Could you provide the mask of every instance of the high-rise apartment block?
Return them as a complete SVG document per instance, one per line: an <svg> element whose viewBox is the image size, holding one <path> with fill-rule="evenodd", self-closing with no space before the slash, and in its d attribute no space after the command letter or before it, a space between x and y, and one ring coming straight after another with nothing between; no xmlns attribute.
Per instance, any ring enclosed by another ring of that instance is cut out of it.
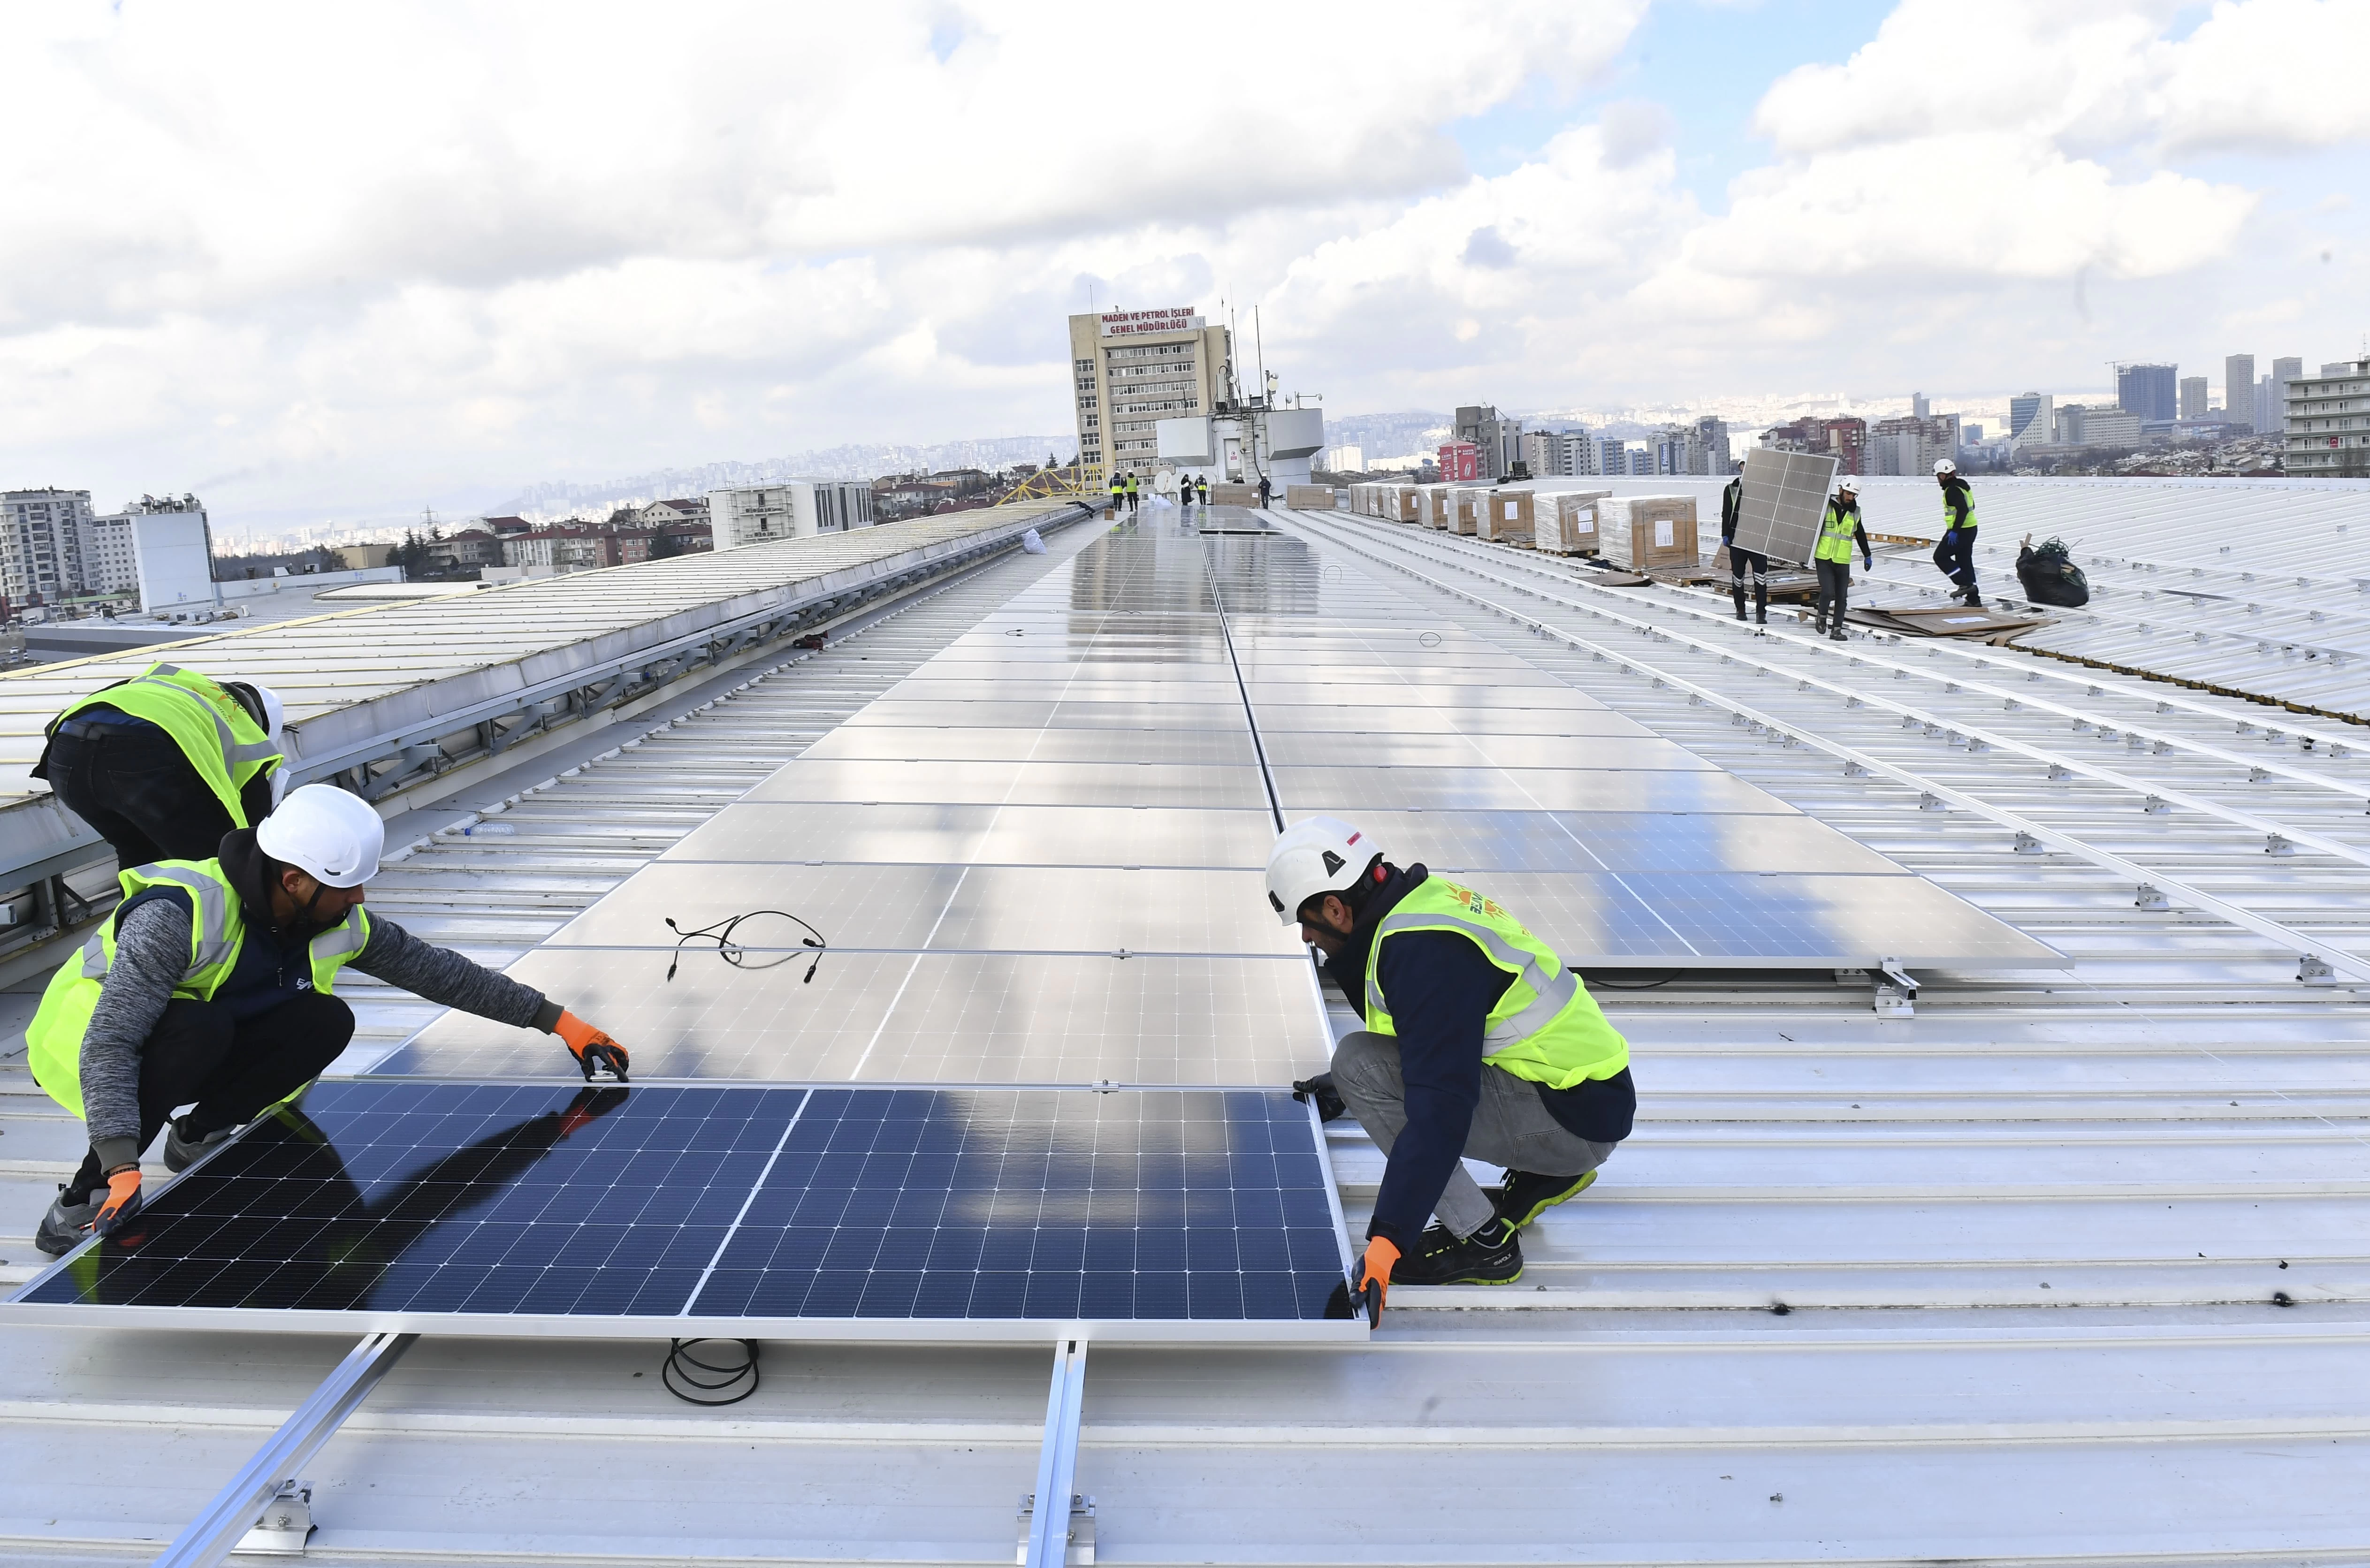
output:
<svg viewBox="0 0 2370 1568"><path fill-rule="evenodd" d="M2284 466L2287 474L2297 477L2370 478L2370 355L2354 361L2324 364L2321 375L2287 380Z"/></svg>
<svg viewBox="0 0 2370 1568"><path fill-rule="evenodd" d="M1868 474L1878 476L1930 475L1934 463L1946 459L1955 460L1959 445L1959 423L1957 415L1934 416L1894 418L1878 422L1868 434Z"/></svg>
<svg viewBox="0 0 2370 1568"><path fill-rule="evenodd" d="M1078 315L1068 317L1083 485L1090 491L1103 488L1113 474L1149 474L1156 467L1159 446L1156 426L1160 420L1219 413L1233 380L1230 337L1225 328L1211 326L1189 306L1155 310Z"/></svg>
<svg viewBox="0 0 2370 1568"><path fill-rule="evenodd" d="M12 606L54 603L87 592L83 552L93 514L89 491L46 489L0 492L0 592L5 592Z"/></svg>
<svg viewBox="0 0 2370 1568"><path fill-rule="evenodd" d="M2144 421L2170 421L2178 417L2178 366L2168 363L2117 364L2117 407Z"/></svg>
<svg viewBox="0 0 2370 1568"><path fill-rule="evenodd" d="M1501 414L1494 406L1461 406L1455 410L1453 440L1472 444L1478 450L1481 479L1494 483L1507 477L1524 456L1522 422Z"/></svg>
<svg viewBox="0 0 2370 1568"><path fill-rule="evenodd" d="M2203 421L2208 417L2208 382L2205 376L2181 377L2178 385L2178 417L2184 421Z"/></svg>
<svg viewBox="0 0 2370 1568"><path fill-rule="evenodd" d="M2245 423L2262 429L2256 404L2257 377L2254 354L2234 354L2226 357L2225 395L2224 402L2226 418L2233 423Z"/></svg>

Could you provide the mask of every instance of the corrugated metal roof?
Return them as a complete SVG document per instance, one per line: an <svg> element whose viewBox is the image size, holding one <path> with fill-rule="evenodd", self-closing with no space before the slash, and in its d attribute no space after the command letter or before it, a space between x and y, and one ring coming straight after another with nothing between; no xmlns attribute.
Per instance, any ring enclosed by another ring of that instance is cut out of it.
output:
<svg viewBox="0 0 2370 1568"><path fill-rule="evenodd" d="M2370 880L2333 846L2364 847L2361 759L2261 740L2261 709L1998 650L1754 635L1701 597L1583 587L1559 564L1362 520L1273 514L1343 572L1377 571L1419 601L2076 957L2077 971L1921 976L1914 1016L1880 1016L1865 977L1692 974L1600 997L1637 1047L1642 1120L1596 1187L1533 1230L1521 1287L1397 1294L1383 1334L1355 1350L1099 1351L1091 1367L1076 1486L1099 1498L1099 1556L1134 1562L2351 1560L2370 1555L2358 1394L2364 1357L2365 1023L2355 987L2300 983L2295 946L2185 901L2179 889L2356 957L2370 948ZM318 1553L351 1562L993 1561L1010 1551L1045 1409L1045 1358L1011 1351L768 1349L765 1389L729 1412L696 1412L659 1395L651 1347L429 1342L408 1355L315 1464ZM1057 537L1053 555L995 565L867 635L471 822L391 869L379 902L408 925L497 960L521 952L632 868L1085 542ZM180 1525L326 1371L340 1347L304 1341L13 1332L0 1392L10 1452L0 1555L131 1561ZM29 1217L77 1140L11 1073L4 1195ZM1332 1143L1355 1229L1380 1167L1371 1144L1340 1123ZM364 1027L390 1044L432 1010L373 991ZM2127 861L2163 878L2166 908L2137 907ZM2267 854L2261 822L2289 830L2295 854ZM2197 803L2146 810L2157 790Z"/></svg>

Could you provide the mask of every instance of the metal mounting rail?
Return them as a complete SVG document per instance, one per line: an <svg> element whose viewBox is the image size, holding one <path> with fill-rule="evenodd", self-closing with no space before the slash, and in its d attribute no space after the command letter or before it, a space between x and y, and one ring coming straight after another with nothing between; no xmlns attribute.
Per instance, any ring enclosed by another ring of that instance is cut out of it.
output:
<svg viewBox="0 0 2370 1568"><path fill-rule="evenodd" d="M1653 623L1595 605L1582 605L1494 573L1483 573L1460 560L1455 563L1473 574L1572 610L1611 620L1656 637L1675 637L1698 651L1711 653L1798 681L1798 689L1819 689L1854 704L1889 711L1933 730L1959 735L1989 748L2012 752L2139 795L2146 806L2175 805L2264 836L2272 852L2286 852L2285 846L2301 846L2370 868L2370 849L2269 819L2164 785L2149 784L2128 776L1881 695L1776 664L1675 633ZM1866 651L1849 655L1873 666L1922 674L1911 667ZM1716 619L1697 606L1682 605L1685 614ZM2113 721L2104 727L2137 733L2128 726ZM2304 776L2312 782L2336 789L2330 781ZM2360 790L2345 790L2348 798L2361 799ZM2242 758L2229 757L2229 761L2249 767ZM1615 594L1618 589L1595 590Z"/></svg>
<svg viewBox="0 0 2370 1568"><path fill-rule="evenodd" d="M2362 790L2275 760L2248 757L2192 738L2142 731L2117 719L2103 726L2128 734L2146 734L2150 743L2169 745L2361 800ZM1631 603L1646 603L1637 590L1597 583L1547 571L1522 555L1488 555L1458 535L1424 541L1472 559L1515 566L1547 582L1582 588L1591 593ZM2078 710L2049 700L1873 657L1862 651L1854 655L1930 680L1957 680L1967 687L2075 719L2087 718ZM2313 731L2297 725L2239 720L2240 732L2256 728L2337 749L2365 750L2363 737ZM2129 695L2155 701L2160 712L2178 710L2216 722L2234 722L2229 711L2178 694L2140 691ZM2006 664L1975 647L1939 638L1930 645L1937 651L1999 672ZM2037 663L2025 671L2030 677L2066 685L2082 684L2095 696L2101 689L2096 680ZM1657 608L1674 608L1700 619L1724 625L1728 619L1716 608L1681 599L1651 601ZM1800 645L1813 652L1832 652L1803 641ZM1536 590L1501 579L1529 593ZM1593 606L1574 605L1594 613Z"/></svg>
<svg viewBox="0 0 2370 1568"><path fill-rule="evenodd" d="M1044 1431L1034 1492L1027 1501L1028 1531L1021 1543L1021 1568L1063 1568L1070 1554L1075 1473L1087 1357L1087 1341L1069 1337L1056 1343Z"/></svg>
<svg viewBox="0 0 2370 1568"><path fill-rule="evenodd" d="M236 1547L285 1481L291 1479L316 1454L419 1336L412 1333L375 1332L365 1337L221 1491L202 1513L154 1560L152 1568L214 1568Z"/></svg>
<svg viewBox="0 0 2370 1568"><path fill-rule="evenodd" d="M2299 955L2301 978L2321 966L2341 970L2357 980L2370 982L2370 961L2356 958L2330 943L2311 940L2302 933L2109 851L1866 753L1770 716L1690 680L1544 622L1473 592L1443 582L1364 547L1357 535L1332 541L1383 566L1602 659L1615 662L1743 720L1844 761L1848 773L1877 774L2132 880L2140 904L2148 904L2147 893L2169 894L2226 922L2275 941ZM1773 674L1797 674L1676 634L1659 633ZM1305 514L1295 521L1321 534L1323 526L1306 524ZM1634 625L1626 616L1612 617Z"/></svg>

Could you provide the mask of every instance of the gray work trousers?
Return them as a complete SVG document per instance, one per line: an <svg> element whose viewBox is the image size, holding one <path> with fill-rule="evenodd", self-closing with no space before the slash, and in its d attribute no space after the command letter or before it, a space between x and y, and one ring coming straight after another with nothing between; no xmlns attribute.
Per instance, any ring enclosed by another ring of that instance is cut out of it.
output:
<svg viewBox="0 0 2370 1568"><path fill-rule="evenodd" d="M1540 1099L1535 1084L1485 1064L1481 1070L1481 1093L1464 1150L1466 1156L1535 1174L1576 1176L1596 1169L1612 1156L1616 1145L1587 1141L1558 1122ZM1387 1156L1406 1124L1405 1091L1398 1043L1395 1037L1358 1030L1340 1039L1332 1060L1332 1075L1337 1091L1376 1146ZM1493 1205L1461 1164L1453 1170L1433 1212L1458 1237L1471 1236L1492 1217Z"/></svg>

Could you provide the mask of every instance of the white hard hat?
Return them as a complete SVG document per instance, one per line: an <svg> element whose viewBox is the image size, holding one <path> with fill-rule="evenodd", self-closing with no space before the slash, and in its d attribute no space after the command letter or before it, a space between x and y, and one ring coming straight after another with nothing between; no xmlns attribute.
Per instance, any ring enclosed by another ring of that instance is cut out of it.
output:
<svg viewBox="0 0 2370 1568"><path fill-rule="evenodd" d="M1946 458L1937 461L1932 470L1937 477L1957 473L1956 461Z"/></svg>
<svg viewBox="0 0 2370 1568"><path fill-rule="evenodd" d="M376 874L385 840L384 823L373 807L349 791L326 784L309 784L294 790L256 829L258 847L273 859L302 869L324 885L343 889L362 885Z"/></svg>
<svg viewBox="0 0 2370 1568"><path fill-rule="evenodd" d="M277 743L284 731L284 703L279 695L271 688L256 684L252 688L256 693L264 709L266 721L264 727L269 737Z"/></svg>
<svg viewBox="0 0 2370 1568"><path fill-rule="evenodd" d="M1266 868L1266 889L1271 902L1285 927L1297 923L1299 907L1313 896L1349 890L1385 851L1374 836L1338 818L1317 815L1294 824L1280 834L1271 850Z"/></svg>
<svg viewBox="0 0 2370 1568"><path fill-rule="evenodd" d="M1839 492L1851 492L1856 494L1859 487L1858 476L1847 474L1838 480L1837 487Z"/></svg>

